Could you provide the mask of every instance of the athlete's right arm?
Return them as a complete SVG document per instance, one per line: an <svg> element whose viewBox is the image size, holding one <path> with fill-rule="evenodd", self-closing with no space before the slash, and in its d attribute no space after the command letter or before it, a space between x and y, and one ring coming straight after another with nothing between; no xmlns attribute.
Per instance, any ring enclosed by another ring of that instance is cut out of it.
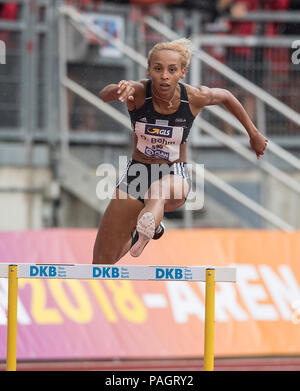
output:
<svg viewBox="0 0 300 391"><path fill-rule="evenodd" d="M117 84L110 84L103 88L99 93L99 97L105 102L115 101L117 100L121 102L128 101L128 100L132 102L138 97L139 97L144 90L144 85L143 80L138 82L130 80L128 81L122 80Z"/></svg>

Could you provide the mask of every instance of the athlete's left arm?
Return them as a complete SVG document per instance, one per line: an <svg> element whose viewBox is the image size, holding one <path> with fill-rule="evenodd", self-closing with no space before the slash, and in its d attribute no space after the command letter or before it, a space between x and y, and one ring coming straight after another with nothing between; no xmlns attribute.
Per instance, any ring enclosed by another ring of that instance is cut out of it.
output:
<svg viewBox="0 0 300 391"><path fill-rule="evenodd" d="M244 127L249 135L250 139L250 144L252 148L255 152L258 159L263 155L268 141L258 130L251 120L245 109L235 96L229 91L225 89L217 88L210 88L202 86L199 86L195 95L198 96L197 102L203 107L205 106L212 105L223 104L241 123Z"/></svg>

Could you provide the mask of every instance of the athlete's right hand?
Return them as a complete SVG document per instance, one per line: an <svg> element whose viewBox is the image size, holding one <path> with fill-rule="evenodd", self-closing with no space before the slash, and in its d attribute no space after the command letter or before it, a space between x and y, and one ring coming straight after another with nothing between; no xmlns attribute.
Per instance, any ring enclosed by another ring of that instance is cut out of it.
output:
<svg viewBox="0 0 300 391"><path fill-rule="evenodd" d="M133 101L134 99L135 88L132 85L130 81L122 80L118 83L118 91L117 89L118 100L122 102L127 101L125 100Z"/></svg>

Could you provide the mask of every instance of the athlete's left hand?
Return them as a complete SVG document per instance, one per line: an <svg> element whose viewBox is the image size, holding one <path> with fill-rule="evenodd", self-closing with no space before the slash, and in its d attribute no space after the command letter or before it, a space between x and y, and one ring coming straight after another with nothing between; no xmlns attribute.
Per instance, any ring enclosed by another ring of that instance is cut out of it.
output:
<svg viewBox="0 0 300 391"><path fill-rule="evenodd" d="M268 140L263 135L258 132L255 132L250 138L250 144L252 148L256 154L258 160L260 159L261 155L264 155L264 152L267 146Z"/></svg>

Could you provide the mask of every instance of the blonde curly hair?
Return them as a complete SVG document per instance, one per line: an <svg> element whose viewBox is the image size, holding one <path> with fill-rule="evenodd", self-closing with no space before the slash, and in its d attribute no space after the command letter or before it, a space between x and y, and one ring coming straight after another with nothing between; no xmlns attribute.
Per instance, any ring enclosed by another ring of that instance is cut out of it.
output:
<svg viewBox="0 0 300 391"><path fill-rule="evenodd" d="M190 39L184 38L179 38L181 39L173 40L173 41L157 43L149 52L148 55L148 66L150 66L151 61L154 54L155 53L160 50L170 50L178 52L180 54L182 69L183 67L187 71L189 66L190 60L192 53L192 43Z"/></svg>

